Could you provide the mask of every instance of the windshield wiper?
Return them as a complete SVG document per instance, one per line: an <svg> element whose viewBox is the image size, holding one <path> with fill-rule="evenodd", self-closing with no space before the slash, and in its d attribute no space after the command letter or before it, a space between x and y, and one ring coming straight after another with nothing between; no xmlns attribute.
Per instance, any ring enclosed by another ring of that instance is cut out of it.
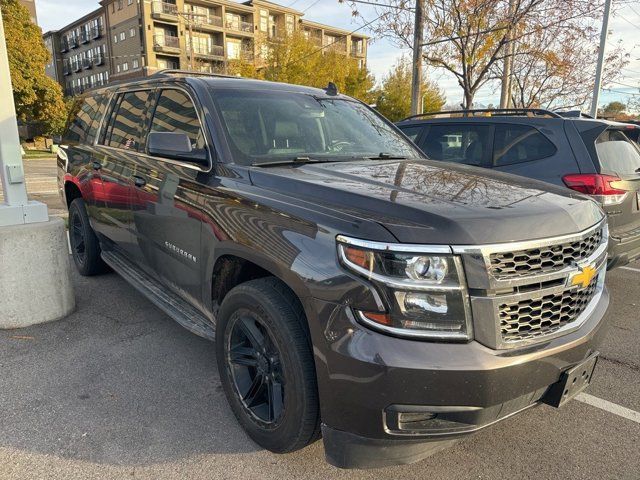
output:
<svg viewBox="0 0 640 480"><path fill-rule="evenodd" d="M372 160L403 160L407 159L407 157L395 155L390 153L382 152L377 155L379 156L371 157L365 157Z"/></svg>
<svg viewBox="0 0 640 480"><path fill-rule="evenodd" d="M285 159L277 160L266 162L256 162L252 163L252 166L261 167L268 166L289 165L328 162L336 160L327 160L312 158L305 156L299 156L292 159Z"/></svg>

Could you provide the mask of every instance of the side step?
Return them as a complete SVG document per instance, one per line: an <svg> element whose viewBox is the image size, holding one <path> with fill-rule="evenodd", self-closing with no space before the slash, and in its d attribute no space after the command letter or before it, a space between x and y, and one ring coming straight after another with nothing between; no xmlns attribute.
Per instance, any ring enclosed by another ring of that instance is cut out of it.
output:
<svg viewBox="0 0 640 480"><path fill-rule="evenodd" d="M110 250L101 252L102 259L116 272L163 311L186 329L197 335L213 341L215 337L215 329L213 323L197 309L172 292L134 265L122 255L115 251Z"/></svg>

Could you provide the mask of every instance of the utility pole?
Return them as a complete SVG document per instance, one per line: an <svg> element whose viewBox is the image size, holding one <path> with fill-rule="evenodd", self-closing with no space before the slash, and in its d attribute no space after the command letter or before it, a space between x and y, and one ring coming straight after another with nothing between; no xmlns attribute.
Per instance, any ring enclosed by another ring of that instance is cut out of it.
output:
<svg viewBox="0 0 640 480"><path fill-rule="evenodd" d="M424 0L416 0L415 13L414 38L413 43L413 65L412 80L411 103L411 114L416 115L422 112L422 98L421 94L422 80L422 53L424 21Z"/></svg>
<svg viewBox="0 0 640 480"><path fill-rule="evenodd" d="M180 17L186 22L189 34L189 49L190 71L194 71L195 67L194 60L194 48L193 26L196 18L206 17L206 14L199 14L192 12L177 12Z"/></svg>
<svg viewBox="0 0 640 480"><path fill-rule="evenodd" d="M604 63L604 56L606 45L606 41L608 30L608 25L610 13L611 1L613 0L606 0L601 33L595 81L591 105L591 109L590 114L593 118L597 118L597 113L602 80L602 76Z"/></svg>
<svg viewBox="0 0 640 480"><path fill-rule="evenodd" d="M511 40L511 29L506 34L505 57L503 61L503 67L501 91L500 104L500 109L505 109L510 108L511 98L511 84L513 60L514 46ZM515 12L515 0L509 0L509 17L508 21L511 22Z"/></svg>

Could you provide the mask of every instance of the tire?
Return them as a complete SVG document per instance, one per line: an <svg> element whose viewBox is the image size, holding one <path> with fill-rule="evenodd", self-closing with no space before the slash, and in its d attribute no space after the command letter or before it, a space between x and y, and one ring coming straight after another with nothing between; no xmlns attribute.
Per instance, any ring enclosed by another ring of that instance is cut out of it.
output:
<svg viewBox="0 0 640 480"><path fill-rule="evenodd" d="M284 453L301 449L319 437L319 408L314 361L305 318L301 306L291 291L276 278L267 277L246 282L234 288L225 296L219 311L216 332L216 351L219 373L225 393L235 416L248 434L258 445L275 453Z"/></svg>
<svg viewBox="0 0 640 480"><path fill-rule="evenodd" d="M98 239L90 224L86 209L85 204L82 198L76 198L71 203L69 207L69 237L73 260L80 274L84 276L91 276L107 272L109 269L100 256L100 247Z"/></svg>

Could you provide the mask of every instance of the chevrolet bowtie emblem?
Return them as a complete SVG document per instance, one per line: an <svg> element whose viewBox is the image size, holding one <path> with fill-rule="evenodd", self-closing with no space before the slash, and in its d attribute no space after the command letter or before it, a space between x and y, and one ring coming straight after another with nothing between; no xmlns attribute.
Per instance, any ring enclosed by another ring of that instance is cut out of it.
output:
<svg viewBox="0 0 640 480"><path fill-rule="evenodd" d="M591 266L586 266L584 267L580 267L581 271L572 277L571 282L571 286L576 286L580 285L584 288L588 287L591 283L593 279L597 274L597 270Z"/></svg>

